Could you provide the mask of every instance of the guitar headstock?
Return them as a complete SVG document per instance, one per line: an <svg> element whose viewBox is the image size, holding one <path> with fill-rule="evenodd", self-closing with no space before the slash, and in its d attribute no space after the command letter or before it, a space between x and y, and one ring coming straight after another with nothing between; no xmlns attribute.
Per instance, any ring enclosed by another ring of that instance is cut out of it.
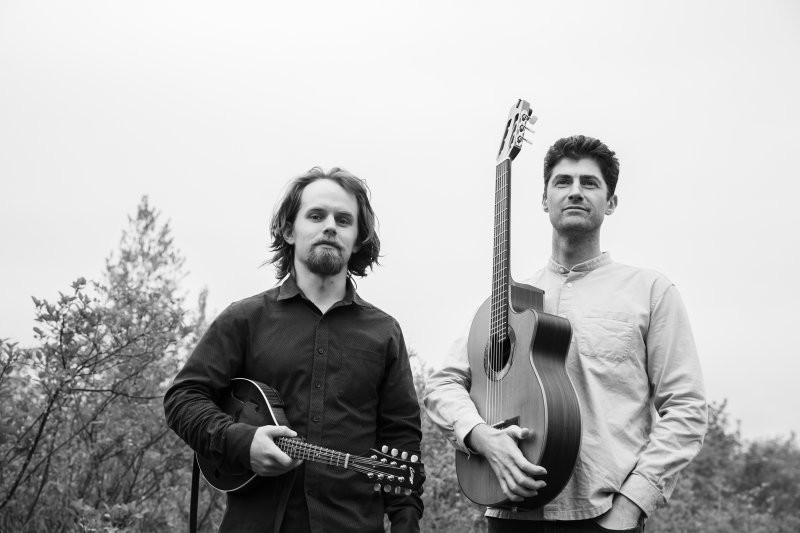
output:
<svg viewBox="0 0 800 533"><path fill-rule="evenodd" d="M421 493L425 478L424 465L420 462L418 457L407 452L394 449L389 450L388 446L383 446L380 451L371 448L369 457L352 458L353 462L358 462L361 470L369 479L375 483L374 489L377 491L392 492L396 494L410 494L414 492Z"/></svg>
<svg viewBox="0 0 800 533"><path fill-rule="evenodd" d="M527 126L532 125L536 122L537 118L531 115L530 105L527 101L520 99L510 110L504 133L497 156L497 162L499 163L507 159L513 160L521 149L523 141L529 142L525 137L525 131L534 132Z"/></svg>

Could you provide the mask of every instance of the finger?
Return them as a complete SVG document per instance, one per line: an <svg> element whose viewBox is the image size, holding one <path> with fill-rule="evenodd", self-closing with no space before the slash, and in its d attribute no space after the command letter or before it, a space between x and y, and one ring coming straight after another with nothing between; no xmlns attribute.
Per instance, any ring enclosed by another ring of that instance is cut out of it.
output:
<svg viewBox="0 0 800 533"><path fill-rule="evenodd" d="M296 437L297 433L291 429L285 426L265 426L268 434L272 437L284 436L289 437Z"/></svg>

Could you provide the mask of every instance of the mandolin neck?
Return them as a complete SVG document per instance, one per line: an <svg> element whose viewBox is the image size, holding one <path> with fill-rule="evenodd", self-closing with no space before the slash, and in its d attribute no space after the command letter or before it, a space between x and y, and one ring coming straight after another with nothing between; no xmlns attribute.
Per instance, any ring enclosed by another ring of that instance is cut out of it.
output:
<svg viewBox="0 0 800 533"><path fill-rule="evenodd" d="M279 437L275 439L276 445L285 453L293 459L316 462L343 468L351 468L351 455L309 443L299 438Z"/></svg>

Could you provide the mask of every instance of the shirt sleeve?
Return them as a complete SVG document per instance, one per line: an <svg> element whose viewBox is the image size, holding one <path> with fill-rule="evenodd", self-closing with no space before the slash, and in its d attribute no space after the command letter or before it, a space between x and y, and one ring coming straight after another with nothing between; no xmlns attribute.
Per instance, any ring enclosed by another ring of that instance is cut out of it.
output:
<svg viewBox="0 0 800 533"><path fill-rule="evenodd" d="M428 378L424 398L425 408L429 417L456 449L466 453L473 453L465 445L464 440L474 427L484 422L470 396L471 376L467 348L467 332L463 336L459 337L453 344L443 366L437 370Z"/></svg>
<svg viewBox="0 0 800 533"><path fill-rule="evenodd" d="M651 306L650 322L646 338L647 369L652 393L653 408L656 412L648 443L640 455L634 469L620 488L620 492L634 502L648 515L669 498L677 482L678 474L694 457L700 450L707 427L707 404L698 356L688 317L679 293L673 285L669 285L660 297L656 298Z"/></svg>
<svg viewBox="0 0 800 533"><path fill-rule="evenodd" d="M376 445L385 445L414 454L421 458L421 441L422 437L419 401L416 394L409 358L401 329L395 321L387 349L386 370L380 394ZM401 495L382 493L385 511L391 523L391 533L419 533L419 521L423 512L423 503L419 494Z"/></svg>
<svg viewBox="0 0 800 533"><path fill-rule="evenodd" d="M234 423L232 417L224 413L216 404L228 387L232 378L240 374L247 342L247 320L236 315L233 305L227 309L211 324L198 343L166 394L164 401L166 419L169 427L199 455L223 464L229 464L250 469L249 449L257 427L241 423Z"/></svg>

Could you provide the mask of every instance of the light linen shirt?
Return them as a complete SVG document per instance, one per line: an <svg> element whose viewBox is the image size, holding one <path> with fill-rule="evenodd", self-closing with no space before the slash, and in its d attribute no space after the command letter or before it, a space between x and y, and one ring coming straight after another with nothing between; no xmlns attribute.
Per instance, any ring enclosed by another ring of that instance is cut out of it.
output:
<svg viewBox="0 0 800 533"><path fill-rule="evenodd" d="M596 517L610 509L614 493L622 493L649 515L668 499L677 481L677 475L700 450L707 425L707 405L699 361L688 317L678 291L670 281L657 272L616 263L606 254L568 269L553 261L526 282L545 291L544 312L568 318L574 331L566 361L567 372L575 388L581 407L582 438L581 448L572 477L561 493L550 503L531 512L488 508L487 516L516 519L581 520ZM425 404L428 415L457 449L468 453L463 440L476 425L484 422L469 396L471 378L467 352L467 336L457 339L443 367L432 374L426 385Z"/></svg>

